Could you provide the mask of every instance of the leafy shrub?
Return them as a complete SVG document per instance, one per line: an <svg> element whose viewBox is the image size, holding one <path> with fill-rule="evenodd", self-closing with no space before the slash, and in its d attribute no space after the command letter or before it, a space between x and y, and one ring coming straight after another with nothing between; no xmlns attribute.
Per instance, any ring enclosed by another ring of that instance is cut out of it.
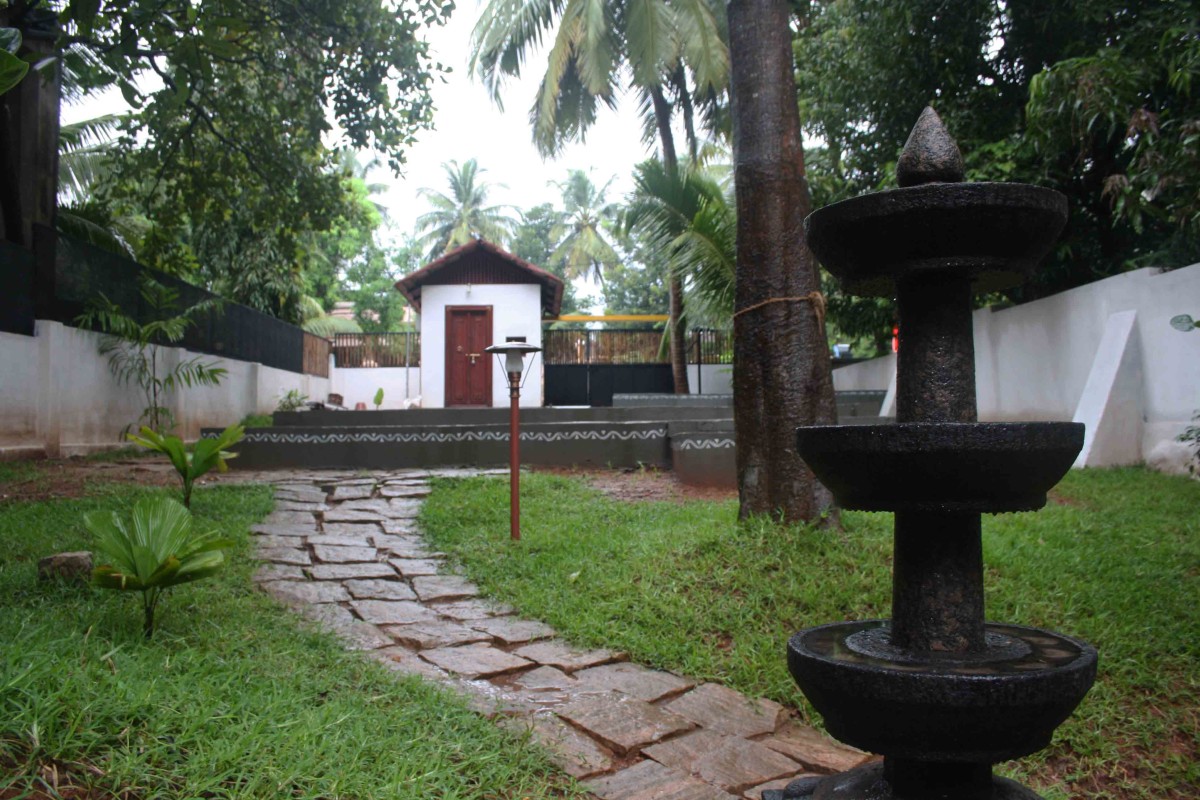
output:
<svg viewBox="0 0 1200 800"><path fill-rule="evenodd" d="M180 476L183 486L183 505L189 509L194 480L215 468L221 473L227 470L227 460L237 455L224 449L243 439L244 427L235 424L228 427L216 439L201 439L189 448L180 438L172 435L164 436L145 426L141 427L141 435L128 434L130 440L149 449L166 454Z"/></svg>
<svg viewBox="0 0 1200 800"><path fill-rule="evenodd" d="M276 411L281 412L290 412L299 410L305 406L308 401L308 396L293 388L283 395L277 404Z"/></svg>
<svg viewBox="0 0 1200 800"><path fill-rule="evenodd" d="M96 511L84 515L85 526L96 536L96 559L99 563L92 572L92 584L101 588L141 592L144 615L143 631L146 638L153 636L155 610L165 591L171 587L214 575L225 562L222 549L233 545L232 541L219 537L214 533L196 533L190 511L171 498L144 498L135 505L128 521L115 512Z"/></svg>
<svg viewBox="0 0 1200 800"><path fill-rule="evenodd" d="M271 414L248 414L238 423L244 428L251 428L270 427L273 423L273 418Z"/></svg>
<svg viewBox="0 0 1200 800"><path fill-rule="evenodd" d="M166 432L176 427L174 413L166 404L168 395L180 389L196 386L216 386L227 374L227 370L197 356L180 362L165 371L163 346L178 344L196 320L219 306L216 300L202 301L174 315L180 298L178 290L165 286L147 275L142 277L140 288L142 302L152 319L144 323L102 294L88 303L87 310L75 320L80 327L98 327L104 334L99 349L101 355L107 356L110 373L121 384L136 383L146 404L140 417L153 431Z"/></svg>

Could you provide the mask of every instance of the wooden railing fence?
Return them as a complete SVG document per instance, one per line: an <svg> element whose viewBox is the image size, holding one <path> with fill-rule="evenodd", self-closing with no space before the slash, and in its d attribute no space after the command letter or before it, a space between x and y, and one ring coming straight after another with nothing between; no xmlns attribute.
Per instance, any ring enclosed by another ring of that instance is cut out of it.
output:
<svg viewBox="0 0 1200 800"><path fill-rule="evenodd" d="M353 333L351 334L335 334L332 345L336 367L341 368L404 367L420 367L420 336L416 333Z"/></svg>
<svg viewBox="0 0 1200 800"><path fill-rule="evenodd" d="M662 331L612 330L545 330L543 341L545 364L646 364L669 363L669 356ZM732 335L730 331L707 329L694 329L688 333L687 357L688 363L715 364L727 364L732 362Z"/></svg>
<svg viewBox="0 0 1200 800"><path fill-rule="evenodd" d="M302 369L305 374L329 378L329 359L333 345L329 340L308 332L304 332L303 341L303 356Z"/></svg>

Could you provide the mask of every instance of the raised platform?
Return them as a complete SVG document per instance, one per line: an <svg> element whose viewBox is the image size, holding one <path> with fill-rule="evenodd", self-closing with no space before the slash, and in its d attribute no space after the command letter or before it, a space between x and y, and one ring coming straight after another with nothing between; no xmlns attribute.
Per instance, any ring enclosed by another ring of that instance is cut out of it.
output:
<svg viewBox="0 0 1200 800"><path fill-rule="evenodd" d="M521 463L536 466L586 466L616 468L654 467L674 470L686 484L736 487L736 449L731 397L719 396L622 395L613 407L528 408L521 411ZM509 411L506 407L481 409L422 409L379 411L312 411L275 413L273 427L247 429L245 437L234 449L240 456L229 464L237 469L308 468L386 469L469 465L483 467L509 464ZM852 417L842 416L842 424L879 423L877 415L883 392L839 397L839 406L858 413ZM216 430L205 430L205 436L216 435ZM653 397L659 404L641 403Z"/></svg>

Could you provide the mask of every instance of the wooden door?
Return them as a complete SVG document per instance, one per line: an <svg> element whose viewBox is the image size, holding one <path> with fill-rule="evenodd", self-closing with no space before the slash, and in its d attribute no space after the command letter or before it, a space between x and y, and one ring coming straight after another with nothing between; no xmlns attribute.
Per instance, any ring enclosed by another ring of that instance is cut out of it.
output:
<svg viewBox="0 0 1200 800"><path fill-rule="evenodd" d="M494 356L484 351L492 342L492 306L446 306L446 376L445 403L446 407L463 406L492 407L492 363Z"/></svg>

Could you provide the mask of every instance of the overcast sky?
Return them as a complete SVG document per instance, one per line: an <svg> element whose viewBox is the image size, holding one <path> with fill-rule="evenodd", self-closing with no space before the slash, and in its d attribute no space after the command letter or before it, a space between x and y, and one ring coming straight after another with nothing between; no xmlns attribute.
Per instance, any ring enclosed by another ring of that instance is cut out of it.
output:
<svg viewBox="0 0 1200 800"><path fill-rule="evenodd" d="M408 150L405 174L399 179L386 170L371 174L372 181L391 184L388 192L380 198L398 234L412 231L416 217L430 209L417 191L424 186L447 194L449 189L441 164L455 158L460 163L474 157L484 172L481 178L497 185L489 197L492 202L527 209L542 202L559 202L561 195L549 182L564 180L568 169L589 170L597 186L615 176L607 198L618 201L631 187L632 166L652 154L641 142L635 97L623 98L615 113L603 107L584 144L572 143L553 161L543 161L532 142L528 113L544 70L544 54L538 51L530 59L520 81L511 82L504 99L505 111L498 110L481 83L468 74L469 40L481 8L477 0L462 0L445 27L425 31L435 58L453 70L444 83L433 88L435 130L422 133L417 144Z"/></svg>

